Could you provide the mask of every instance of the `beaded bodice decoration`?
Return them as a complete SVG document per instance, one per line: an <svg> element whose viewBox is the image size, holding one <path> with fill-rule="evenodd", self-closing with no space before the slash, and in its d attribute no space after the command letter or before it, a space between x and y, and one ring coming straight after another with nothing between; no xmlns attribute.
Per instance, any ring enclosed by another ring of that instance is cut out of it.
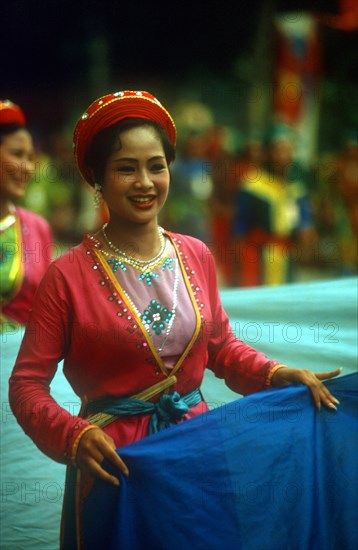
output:
<svg viewBox="0 0 358 550"><path fill-rule="evenodd" d="M174 365L192 337L195 327L195 314L181 271L174 247L160 229L160 250L152 260L138 260L126 254L112 245L106 236L104 227L103 233L111 251L101 250L113 272L133 310L142 322L157 350L164 360L167 367Z"/></svg>

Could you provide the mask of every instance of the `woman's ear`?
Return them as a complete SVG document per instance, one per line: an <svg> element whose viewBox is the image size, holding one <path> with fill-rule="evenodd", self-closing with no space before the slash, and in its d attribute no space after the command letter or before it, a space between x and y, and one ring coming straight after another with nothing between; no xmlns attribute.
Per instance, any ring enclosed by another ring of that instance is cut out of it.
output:
<svg viewBox="0 0 358 550"><path fill-rule="evenodd" d="M94 186L95 184L96 183L102 183L100 182L96 181L96 177L92 168L88 168L88 171L90 175L91 179L91 185Z"/></svg>

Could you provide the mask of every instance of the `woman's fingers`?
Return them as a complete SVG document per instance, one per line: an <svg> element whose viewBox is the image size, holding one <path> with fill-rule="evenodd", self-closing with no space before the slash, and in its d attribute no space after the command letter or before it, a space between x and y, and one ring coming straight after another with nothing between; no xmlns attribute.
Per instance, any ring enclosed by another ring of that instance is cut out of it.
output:
<svg viewBox="0 0 358 550"><path fill-rule="evenodd" d="M314 375L320 380L323 380L333 378L340 374L342 372L342 368L339 368L333 371L329 371L324 373L318 373Z"/></svg>
<svg viewBox="0 0 358 550"><path fill-rule="evenodd" d="M321 381L322 380L330 379L340 374L342 369L338 368L337 370L320 373L310 373L315 378L311 384L307 384L310 388L312 394L314 398L317 408L320 409L322 404L329 408L333 410L337 410L337 406L339 403L338 399L335 398L328 389Z"/></svg>
<svg viewBox="0 0 358 550"><path fill-rule="evenodd" d="M277 370L274 375L275 379L275 385L282 386L288 383L302 383L308 386L311 392L315 404L318 409L320 409L322 404L333 410L337 410L337 406L339 402L330 392L326 386L320 381L323 380L333 378L341 373L342 369L341 368L331 371L316 374L307 369L300 369L284 367Z"/></svg>
<svg viewBox="0 0 358 550"><path fill-rule="evenodd" d="M115 486L119 486L120 482L118 478L112 475L111 475L102 468L99 462L92 457L89 457L87 463L82 467L80 466L82 470L83 470L92 477L100 479L103 481Z"/></svg>
<svg viewBox="0 0 358 550"><path fill-rule="evenodd" d="M321 381L327 379L332 378L338 375L341 371L341 369L336 369L335 371L331 371L323 373L316 374L311 371L303 370L303 381L309 388L316 406L320 410L322 404L329 408L333 410L337 410L337 406L339 402L330 392L328 389Z"/></svg>
<svg viewBox="0 0 358 550"><path fill-rule="evenodd" d="M124 475L128 476L129 472L127 466L119 456L115 450L115 445L112 449L108 449L104 455L104 456L112 462Z"/></svg>
<svg viewBox="0 0 358 550"><path fill-rule="evenodd" d="M92 477L96 477L117 486L119 485L119 479L105 471L101 464L105 458L111 461L113 465L121 471L124 475L128 476L129 472L127 467L123 461L118 455L115 450L115 445L113 439L100 429L86 431L80 441L78 447L76 458L76 462L78 466Z"/></svg>
<svg viewBox="0 0 358 550"><path fill-rule="evenodd" d="M322 403L330 409L337 410L337 406L339 402L329 391L323 383L319 382L316 384L308 385L311 391L313 398L318 409L320 409Z"/></svg>

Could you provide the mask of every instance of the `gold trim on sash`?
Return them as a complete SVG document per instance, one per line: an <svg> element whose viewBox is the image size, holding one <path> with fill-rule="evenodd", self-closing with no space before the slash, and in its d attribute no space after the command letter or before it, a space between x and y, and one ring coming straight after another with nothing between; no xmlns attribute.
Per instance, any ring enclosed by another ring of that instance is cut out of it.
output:
<svg viewBox="0 0 358 550"><path fill-rule="evenodd" d="M173 385L177 382L177 378L174 376L169 376L169 377L143 390L137 394L130 397L138 400L147 401L159 393L163 391ZM102 427L106 426L118 418L118 416L107 413L99 412L87 418L90 423L97 426Z"/></svg>

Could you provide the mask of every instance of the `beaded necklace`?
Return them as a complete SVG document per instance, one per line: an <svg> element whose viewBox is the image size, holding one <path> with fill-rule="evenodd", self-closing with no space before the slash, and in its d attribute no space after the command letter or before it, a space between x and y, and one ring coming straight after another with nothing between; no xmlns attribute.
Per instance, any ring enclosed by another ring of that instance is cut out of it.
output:
<svg viewBox="0 0 358 550"><path fill-rule="evenodd" d="M108 258L107 261L115 274L119 267L124 273L127 269L126 264L131 266L140 271L139 281L146 282L150 287L152 283L152 279L156 279L160 276L153 270L157 267L162 264L162 272L166 269L172 270L172 264L175 260L169 257L167 250L167 245L170 243L164 237L161 228L158 228L161 244L160 251L156 256L149 260L139 260L126 254L111 243L106 236L104 227L102 230L107 243L110 248L115 249L116 253L111 253L101 249L101 252Z"/></svg>
<svg viewBox="0 0 358 550"><path fill-rule="evenodd" d="M7 214L4 218L0 220L0 231L3 232L14 224L16 220L15 207L12 205L10 205L9 210L9 214Z"/></svg>
<svg viewBox="0 0 358 550"><path fill-rule="evenodd" d="M156 279L160 276L153 270L161 265L162 266L161 270L164 271L168 268L171 272L173 270L172 265L175 261L175 259L170 257L166 251L168 240L162 257L153 263L148 264L142 267L136 265L129 261L129 262L124 258L108 252L102 249L101 250L102 254L108 258L107 261L111 268L114 273L116 273L119 267L125 273L127 270L125 263L139 270L141 274L138 279L140 281L145 281L150 287L152 283L152 279Z"/></svg>
<svg viewBox="0 0 358 550"><path fill-rule="evenodd" d="M2 232L9 228L10 227L16 222L16 218L14 215L10 214L9 215L4 218L4 219L0 221L0 232Z"/></svg>
<svg viewBox="0 0 358 550"><path fill-rule="evenodd" d="M102 233L107 245L117 256L130 265L142 270L142 271L146 271L151 268L160 260L165 250L166 245L166 241L164 237L162 229L158 226L158 233L160 241L160 249L158 253L152 258L148 260L141 260L132 256L128 254L124 251L116 247L109 239L107 235L105 230L108 224L107 223L102 226Z"/></svg>

